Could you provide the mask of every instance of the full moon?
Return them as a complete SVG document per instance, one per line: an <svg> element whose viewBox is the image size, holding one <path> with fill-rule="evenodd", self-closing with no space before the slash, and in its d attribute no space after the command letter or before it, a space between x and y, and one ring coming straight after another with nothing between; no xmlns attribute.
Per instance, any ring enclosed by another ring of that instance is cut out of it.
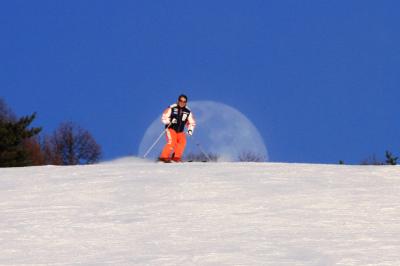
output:
<svg viewBox="0 0 400 266"><path fill-rule="evenodd" d="M261 136L257 129L248 118L239 111L232 107L222 103L210 101L193 101L188 104L196 121L196 127L194 131L193 137L187 136L187 145L184 154L199 154L203 152L217 156L219 161L238 161L247 156L253 156L264 161L268 161L268 154L267 149ZM160 114L146 130L140 144L138 154L142 157L163 132L164 126L161 122L161 112L164 110L160 110ZM165 133L146 158L157 158L166 142Z"/></svg>

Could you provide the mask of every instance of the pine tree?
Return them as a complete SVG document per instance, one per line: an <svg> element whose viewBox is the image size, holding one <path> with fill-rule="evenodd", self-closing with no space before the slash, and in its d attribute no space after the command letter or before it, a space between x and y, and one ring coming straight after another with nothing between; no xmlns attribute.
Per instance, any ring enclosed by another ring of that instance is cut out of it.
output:
<svg viewBox="0 0 400 266"><path fill-rule="evenodd" d="M392 153L390 151L386 151L385 155L386 157L386 164L391 165L396 165L397 163L398 157L394 157Z"/></svg>
<svg viewBox="0 0 400 266"><path fill-rule="evenodd" d="M42 129L39 127L28 128L35 118L37 113L31 114L33 115L23 117L14 121L7 119L0 119L0 167L7 167L26 166L31 164L28 152L24 143L32 137L38 134Z"/></svg>

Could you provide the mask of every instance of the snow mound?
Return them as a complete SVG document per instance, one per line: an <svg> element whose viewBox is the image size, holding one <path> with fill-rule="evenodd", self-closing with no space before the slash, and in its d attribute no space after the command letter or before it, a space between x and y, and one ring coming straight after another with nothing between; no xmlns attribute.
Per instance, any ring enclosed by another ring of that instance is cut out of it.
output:
<svg viewBox="0 0 400 266"><path fill-rule="evenodd" d="M266 163L209 163L158 164L132 158L124 158L96 165L60 167L52 166L0 169L0 265L254 265L400 265L400 168L387 166L344 166Z"/></svg>
<svg viewBox="0 0 400 266"><path fill-rule="evenodd" d="M128 157L124 157L113 159L109 161L104 161L99 164L106 164L104 165L111 164L128 164L147 163L154 163L154 160L145 159L140 157L132 156L126 156Z"/></svg>

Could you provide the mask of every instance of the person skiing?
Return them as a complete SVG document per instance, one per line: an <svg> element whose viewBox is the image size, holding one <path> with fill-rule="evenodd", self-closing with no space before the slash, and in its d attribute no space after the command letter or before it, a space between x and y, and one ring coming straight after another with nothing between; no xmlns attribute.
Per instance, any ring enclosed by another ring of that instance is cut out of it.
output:
<svg viewBox="0 0 400 266"><path fill-rule="evenodd" d="M166 131L166 139L167 141L159 158L160 161L167 162L171 162L171 160L177 162L181 162L184 151L186 144L185 127L187 127L187 134L191 136L193 133L196 124L195 120L191 111L187 106L187 101L188 99L186 95L183 94L178 97L178 102L168 107L163 113L161 119L162 123L165 125Z"/></svg>

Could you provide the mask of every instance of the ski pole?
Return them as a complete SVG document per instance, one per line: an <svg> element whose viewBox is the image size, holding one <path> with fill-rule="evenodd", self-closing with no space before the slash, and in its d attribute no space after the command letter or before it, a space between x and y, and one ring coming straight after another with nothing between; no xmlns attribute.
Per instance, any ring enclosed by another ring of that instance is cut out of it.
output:
<svg viewBox="0 0 400 266"><path fill-rule="evenodd" d="M195 143L196 145L203 154L207 159L208 161L212 161L208 154L206 153L205 152L202 148L199 142L198 143L192 134L191 137Z"/></svg>
<svg viewBox="0 0 400 266"><path fill-rule="evenodd" d="M146 157L156 145L164 134L165 134L169 127L170 127L171 123L161 132L161 133L154 143L151 146L146 152L143 156L143 158L147 158Z"/></svg>

